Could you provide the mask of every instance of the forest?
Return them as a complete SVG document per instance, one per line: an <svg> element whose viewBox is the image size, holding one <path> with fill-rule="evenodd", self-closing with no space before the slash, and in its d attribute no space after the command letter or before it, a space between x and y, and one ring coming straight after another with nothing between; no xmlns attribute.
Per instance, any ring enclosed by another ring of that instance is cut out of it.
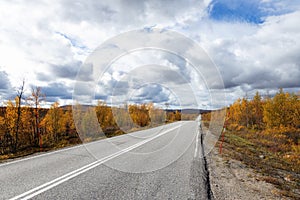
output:
<svg viewBox="0 0 300 200"><path fill-rule="evenodd" d="M258 91L252 99L243 98L237 100L226 109L226 117L224 126L224 130L217 144L217 147L224 158L239 160L262 174L263 176L262 180L273 184L283 191L283 195L297 199L300 197L297 189L300 185L300 95L285 92L281 89L272 97L266 97L262 98ZM209 127L209 122L211 117L211 113L202 114L203 128Z"/></svg>
<svg viewBox="0 0 300 200"><path fill-rule="evenodd" d="M240 99L240 98L227 108L226 114L225 127L227 131L240 132L247 134L254 135L260 143L268 146L275 152L288 152L298 157L300 153L300 100L298 95L291 93L285 92L280 88L274 97L267 97L263 99L257 91L253 98L249 100L245 98ZM210 121L211 113L202 114L203 121ZM291 154L288 158L294 158Z"/></svg>
<svg viewBox="0 0 300 200"><path fill-rule="evenodd" d="M0 108L0 159L10 158L25 155L39 151L45 151L62 147L72 145L122 134L142 129L156 126L181 120L182 116L180 111L174 110L165 110L161 108L156 108L153 103L137 105L138 104L126 105L119 107L110 107L103 101L99 100L97 106L89 106L75 105L75 112L72 111L72 106L60 106L58 102L54 102L49 109L41 107L46 103L46 96L42 93L42 88L38 87L32 88L31 95L25 98L23 93L24 87L24 83L14 100L7 101L5 106ZM192 115L186 117L186 119L196 117ZM99 130L99 123L101 128Z"/></svg>

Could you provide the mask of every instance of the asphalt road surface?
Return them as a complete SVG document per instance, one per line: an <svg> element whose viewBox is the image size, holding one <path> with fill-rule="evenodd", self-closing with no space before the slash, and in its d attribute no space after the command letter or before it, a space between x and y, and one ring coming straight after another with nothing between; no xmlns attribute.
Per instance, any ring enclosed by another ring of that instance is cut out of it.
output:
<svg viewBox="0 0 300 200"><path fill-rule="evenodd" d="M210 199L209 185L207 179L207 175L205 161L202 157L201 132L198 121L182 121L150 129L90 143L47 153L24 158L5 163L0 165L0 199Z"/></svg>

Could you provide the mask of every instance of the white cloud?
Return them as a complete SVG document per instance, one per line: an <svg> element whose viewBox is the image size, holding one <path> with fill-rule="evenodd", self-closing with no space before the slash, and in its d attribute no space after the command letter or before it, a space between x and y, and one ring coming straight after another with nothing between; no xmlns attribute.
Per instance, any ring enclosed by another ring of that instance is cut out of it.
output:
<svg viewBox="0 0 300 200"><path fill-rule="evenodd" d="M232 93L228 101L232 101L242 93L246 91L265 88L272 90L278 87L299 88L300 70L300 26L300 18L299 3L292 1L264 1L263 5L269 5L264 9L272 9L267 13L277 13L277 16L267 16L264 23L259 25L243 23L235 23L210 20L205 11L211 0L201 1L192 0L170 1L100 1L89 0L76 2L68 1L0 1L0 66L7 75L7 81L13 87L18 87L24 77L29 85L36 85L47 86L48 84L63 83L70 89L74 81L74 77L81 64L94 49L104 41L118 34L134 29L153 26L178 31L195 40L205 49L219 68L226 87ZM182 65L182 61L174 59L169 56L161 56L157 63L153 62L155 56L148 55L137 58L129 57L122 64L121 68L126 71L125 65L138 64L159 64L168 66L173 70L182 75L187 79L197 80L191 76L191 71L185 74L178 66ZM109 84L113 84L112 80L122 79L125 73L121 71L111 72L112 76ZM178 41L171 44L173 48L181 49L185 53L186 47ZM172 81L171 75L168 80ZM101 93L106 90L100 89ZM58 98L62 96L58 93Z"/></svg>

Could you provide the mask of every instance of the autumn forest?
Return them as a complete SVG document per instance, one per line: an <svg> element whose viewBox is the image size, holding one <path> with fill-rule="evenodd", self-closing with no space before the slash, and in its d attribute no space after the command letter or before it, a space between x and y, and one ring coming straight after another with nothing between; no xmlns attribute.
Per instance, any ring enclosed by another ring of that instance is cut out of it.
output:
<svg viewBox="0 0 300 200"><path fill-rule="evenodd" d="M43 93L40 87L31 88L31 96L24 98L23 94L24 88L24 83L14 100L7 101L6 106L0 108L0 158L2 159L25 155L39 151L44 151L98 139L102 137L110 137L141 129L175 121L181 120L181 113L175 110L166 112L164 109L154 107L152 103L139 105L132 104L117 108L107 106L105 102L99 100L97 106L84 106L76 105L74 114L72 111L72 106L60 106L58 102L54 102L49 109L41 106L46 102L47 98ZM96 122L92 120L95 113L97 118ZM193 115L188 117L193 119ZM99 123L101 127L99 131Z"/></svg>

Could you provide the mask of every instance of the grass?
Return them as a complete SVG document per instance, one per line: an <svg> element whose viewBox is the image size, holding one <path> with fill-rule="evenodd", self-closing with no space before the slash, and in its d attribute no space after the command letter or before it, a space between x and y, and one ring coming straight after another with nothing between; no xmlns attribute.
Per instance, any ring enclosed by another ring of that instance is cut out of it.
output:
<svg viewBox="0 0 300 200"><path fill-rule="evenodd" d="M274 135L263 132L258 132L250 130L243 130L241 131L226 131L225 134L223 146L223 152L222 156L226 158L239 160L259 173L263 175L262 180L274 184L277 188L281 189L283 195L295 199L300 199L300 160L299 153L292 152L290 144L286 143L291 141L283 135ZM293 148L297 148L298 144L293 146ZM216 145L219 146L220 142Z"/></svg>
<svg viewBox="0 0 300 200"><path fill-rule="evenodd" d="M66 137L61 138L61 140L57 143L51 145L49 144L44 145L42 148L38 147L26 147L18 149L18 151L14 153L9 153L0 155L0 163L2 162L6 162L7 160L12 159L28 156L33 154L43 152L47 152L53 150L61 149L61 148L73 146L82 143L80 139L76 137L77 138L72 137L68 137L64 136Z"/></svg>

